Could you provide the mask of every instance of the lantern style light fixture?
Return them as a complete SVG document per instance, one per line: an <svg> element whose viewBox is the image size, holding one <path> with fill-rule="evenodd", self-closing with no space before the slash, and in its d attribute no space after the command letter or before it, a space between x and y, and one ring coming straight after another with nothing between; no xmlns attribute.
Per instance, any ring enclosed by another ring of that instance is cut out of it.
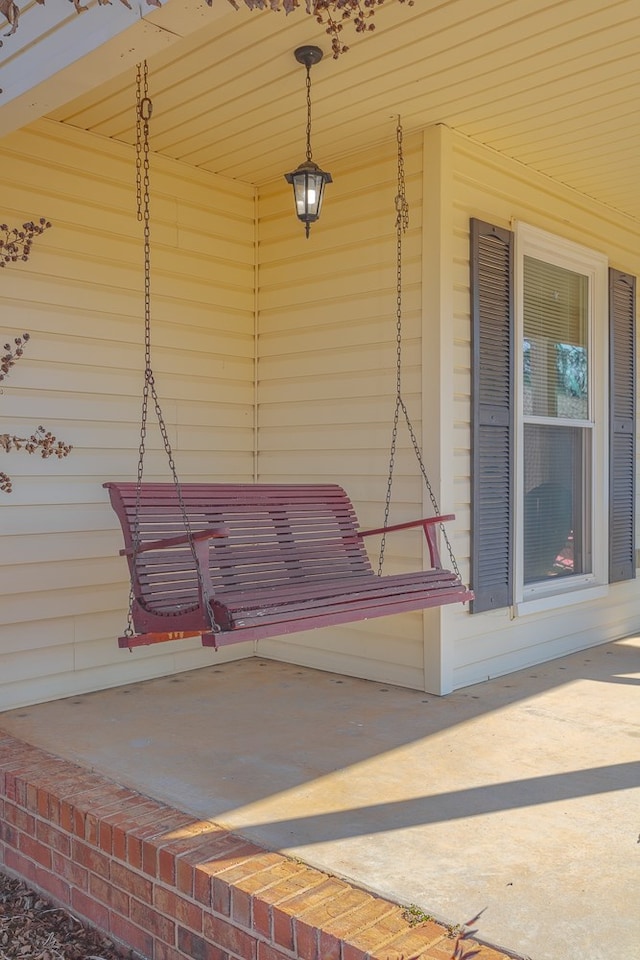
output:
<svg viewBox="0 0 640 960"><path fill-rule="evenodd" d="M297 61L306 67L307 115L306 140L306 159L293 172L285 174L286 181L293 185L296 214L305 225L306 238L309 238L310 224L318 220L321 210L325 184L332 182L331 174L322 170L312 159L311 142L311 85L310 70L312 65L318 63L323 57L323 51L317 46L306 45L295 49L294 54Z"/></svg>

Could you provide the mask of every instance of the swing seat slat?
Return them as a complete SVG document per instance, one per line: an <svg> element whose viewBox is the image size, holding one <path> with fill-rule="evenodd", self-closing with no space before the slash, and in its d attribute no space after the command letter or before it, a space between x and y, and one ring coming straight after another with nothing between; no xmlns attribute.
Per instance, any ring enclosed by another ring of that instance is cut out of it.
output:
<svg viewBox="0 0 640 960"><path fill-rule="evenodd" d="M133 590L132 619L135 636L119 637L119 646L127 648L200 635L206 647L286 635L295 632L470 600L474 597L455 574L441 567L436 531L441 523L455 518L451 515L434 517L369 531L361 531L352 502L339 485L182 484L181 491L193 539L193 551L188 538L177 492L173 484L143 483L138 496L135 483L107 483L106 487L124 534L124 549L119 552L127 557ZM364 536L422 526L429 549L431 568L414 573L377 576L364 547ZM220 631L212 632L208 606ZM140 546L133 549L137 531Z"/></svg>

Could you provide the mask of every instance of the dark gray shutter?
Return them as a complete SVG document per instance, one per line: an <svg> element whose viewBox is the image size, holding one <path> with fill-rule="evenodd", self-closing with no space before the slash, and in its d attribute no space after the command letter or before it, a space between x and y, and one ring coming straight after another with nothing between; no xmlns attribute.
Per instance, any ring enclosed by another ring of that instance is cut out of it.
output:
<svg viewBox="0 0 640 960"><path fill-rule="evenodd" d="M472 218L471 228L472 402L472 520L471 585L476 597L471 606L471 613L507 606L512 603L514 416L513 286L513 233Z"/></svg>
<svg viewBox="0 0 640 960"><path fill-rule="evenodd" d="M609 275L610 356L610 423L609 528L609 581L614 582L635 578L635 392L636 388L635 339L635 277L610 268Z"/></svg>

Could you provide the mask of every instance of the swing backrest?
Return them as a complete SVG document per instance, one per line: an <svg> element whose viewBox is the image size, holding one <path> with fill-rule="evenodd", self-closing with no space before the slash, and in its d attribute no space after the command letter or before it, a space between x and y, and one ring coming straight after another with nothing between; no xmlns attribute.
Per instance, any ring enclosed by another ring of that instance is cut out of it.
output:
<svg viewBox="0 0 640 960"><path fill-rule="evenodd" d="M210 539L209 568L215 597L262 588L373 575L372 567L361 539L357 535L358 521L350 499L339 485L181 484L181 490L192 534L221 527L225 535ZM198 603L198 579L189 543L131 553L137 523L141 546L185 535L185 524L175 485L167 483L144 483L137 508L136 483L106 483L113 506L121 522L135 596L143 599L146 609L158 611L184 610Z"/></svg>

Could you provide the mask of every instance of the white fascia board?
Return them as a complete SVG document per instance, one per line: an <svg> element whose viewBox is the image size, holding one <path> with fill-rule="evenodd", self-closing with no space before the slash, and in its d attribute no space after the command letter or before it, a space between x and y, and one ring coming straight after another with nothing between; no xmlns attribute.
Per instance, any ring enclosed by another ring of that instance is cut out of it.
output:
<svg viewBox="0 0 640 960"><path fill-rule="evenodd" d="M99 6L96 0L89 0L87 11L77 14L72 4L68 4L69 13L56 2L45 5L33 4L21 14L16 34L3 38L0 56L0 137L22 127L110 79L227 13L231 9L225 0L217 0L212 10L203 0L168 0L162 8L150 6L143 0L130 0L133 9L129 9L120 2Z"/></svg>

